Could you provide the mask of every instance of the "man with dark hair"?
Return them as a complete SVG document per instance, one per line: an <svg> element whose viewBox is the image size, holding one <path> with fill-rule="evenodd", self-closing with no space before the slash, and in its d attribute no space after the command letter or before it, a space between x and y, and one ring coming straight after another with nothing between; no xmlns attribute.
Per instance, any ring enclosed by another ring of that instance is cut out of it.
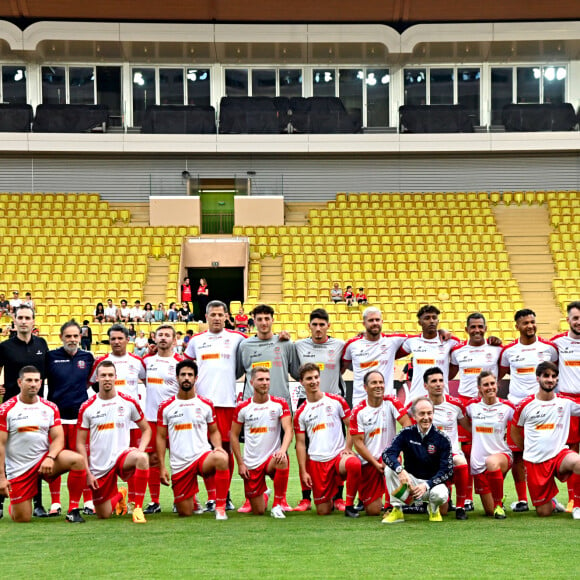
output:
<svg viewBox="0 0 580 580"><path fill-rule="evenodd" d="M440 506L448 501L448 490L446 484L453 476L453 461L450 442L447 436L433 427L434 406L427 397L420 397L413 402L409 414L416 421L415 425L402 429L381 456L386 466L385 470L386 482L393 506L392 511L384 516L382 522L387 524L400 523L404 521L402 506L420 500L428 502L429 521L436 522L442 521ZM401 453L404 457L404 467L400 462Z"/></svg>
<svg viewBox="0 0 580 580"><path fill-rule="evenodd" d="M522 400L537 391L537 382L535 378L535 370L539 363L545 361L558 362L558 351L556 345L537 336L536 317L534 311L527 309L521 309L515 313L514 319L516 328L519 333L519 338L503 348L500 357L500 367L498 380L502 379L506 374L510 374L509 393L508 398L514 405L518 405ZM510 505L513 511L528 511L525 468L522 456L522 450L511 438L512 429L508 429L508 436L507 440L513 453L514 460L512 469L518 500Z"/></svg>
<svg viewBox="0 0 580 580"><path fill-rule="evenodd" d="M229 484L228 455L221 445L221 437L217 425L212 403L196 393L195 386L197 375L197 364L191 360L183 360L176 365L177 382L179 386L177 394L162 403L158 412L156 449L160 464L160 479L166 485L172 484L175 505L180 516L191 516L194 510L194 497L197 490L197 476L214 475L216 486L215 520L227 520L226 509L226 500ZM167 448L167 437L169 441L171 472L171 481L165 465L165 456Z"/></svg>
<svg viewBox="0 0 580 580"><path fill-rule="evenodd" d="M19 372L24 366L31 365L37 368L41 375L41 379L44 380L46 363L46 355L49 349L45 339L34 335L33 333L35 322L35 312L29 306L20 306L13 313L16 333L7 340L0 343L0 371L4 368L4 385L0 387L0 394L5 402L19 394L18 379ZM39 483L38 493L35 497L33 515L37 517L46 517L47 513L42 504L42 488ZM0 518L2 517L4 496L0 493ZM42 395L42 382L40 391Z"/></svg>
<svg viewBox="0 0 580 580"><path fill-rule="evenodd" d="M573 480L575 506L580 505L580 455L567 447L566 440L569 432L571 415L580 417L580 403L555 393L558 382L558 366L551 362L545 361L537 366L535 373L539 388L536 393L525 398L517 407L511 429L513 439L523 451L523 457L526 469L530 495L538 516L549 516L556 510L553 498L559 493L554 478L565 481L569 478ZM574 520L580 520L580 507L573 507L572 516Z"/></svg>
<svg viewBox="0 0 580 580"><path fill-rule="evenodd" d="M559 354L559 393L580 403L580 301L573 301L567 305L567 321L569 325L569 330L553 337L549 340L558 347ZM580 421L579 417L571 416L570 421L570 430L567 443L571 449L578 453L580 449ZM568 483L568 505L566 511L571 512L575 505L574 499L573 478L569 478Z"/></svg>
<svg viewBox="0 0 580 580"><path fill-rule="evenodd" d="M73 319L61 325L60 336L63 346L47 353L46 366L47 390L47 399L57 405L60 413L64 434L64 448L76 452L77 421L80 408L88 398L87 389L94 358L91 352L79 348L82 339L80 325ZM51 506L48 516L59 515L61 511L60 498L61 481L59 477L49 484L51 496ZM90 489L86 488L83 493L84 499L84 514L89 515L94 515L94 508Z"/></svg>

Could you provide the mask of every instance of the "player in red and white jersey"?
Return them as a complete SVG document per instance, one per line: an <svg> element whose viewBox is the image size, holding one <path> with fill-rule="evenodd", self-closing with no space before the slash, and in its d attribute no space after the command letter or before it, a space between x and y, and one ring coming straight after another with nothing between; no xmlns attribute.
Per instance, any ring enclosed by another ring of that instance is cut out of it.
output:
<svg viewBox="0 0 580 580"><path fill-rule="evenodd" d="M261 515L265 514L267 496L266 475L274 480L274 499L271 511L271 516L278 519L285 519L282 503L286 496L288 482L289 468L287 452L293 437L291 412L285 399L269 396L270 372L267 367L253 367L250 379L253 390L253 396L237 406L234 415L231 434L232 448L238 464L238 471L244 482L245 496L250 502L253 514ZM242 456L239 439L241 431L245 426L244 451ZM284 437L281 443L281 433L283 429Z"/></svg>
<svg viewBox="0 0 580 580"><path fill-rule="evenodd" d="M230 475L230 484L234 469L234 459L230 444L230 433L236 401L236 364L238 347L247 337L242 333L225 329L225 324L228 313L227 307L223 302L215 300L208 303L205 314L208 325L208 330L192 337L184 354L185 358L195 360L198 366L199 374L196 384L196 389L199 395L211 401L214 406L217 424L221 437L222 446L228 454ZM207 511L212 511L215 507L215 485L210 477L205 483L208 493ZM228 511L234 509L228 490L227 507Z"/></svg>
<svg viewBox="0 0 580 580"><path fill-rule="evenodd" d="M506 434L515 409L513 404L497 397L498 386L496 376L490 371L483 370L477 377L478 390L480 397L469 402L466 408L466 414L470 418L472 427L472 448L470 460L471 471L474 476L475 490L480 496L486 515L499 519L505 519L506 515L503 506L504 478L513 463L513 455L506 441Z"/></svg>
<svg viewBox="0 0 580 580"><path fill-rule="evenodd" d="M391 395L384 395L385 387L383 376L377 371L370 371L364 375L364 384L367 395L367 399L358 404L353 410L350 422L350 432L355 450L361 458L362 465L359 489L359 496L368 515L376 516L381 514L382 498L387 492L384 473L385 466L381 458L383 450L388 447L396 435L396 421L403 427L411 426L411 422L401 402Z"/></svg>
<svg viewBox="0 0 580 580"><path fill-rule="evenodd" d="M95 374L99 387L99 392L81 406L77 428L77 450L83 457L87 471L87 482L93 490L93 499L97 516L103 519L109 518L114 510L119 515L127 514L126 488L117 489L117 475L126 481L132 479L134 487L134 504L132 516L135 523L146 523L142 508L149 475L149 464L146 449L151 436L151 430L137 401L125 394L116 390L116 375L115 366L111 360L100 362ZM141 433L139 447L135 448L130 445L132 423L136 423ZM90 437L90 457L87 456L86 444Z"/></svg>
<svg viewBox="0 0 580 580"><path fill-rule="evenodd" d="M69 472L67 484L69 492L69 510L65 519L72 523L83 523L84 520L80 514L79 503L86 480L86 474L82 458L78 453L64 449L65 438L57 405L37 396L42 384L41 373L35 366L26 365L19 371L17 383L21 393L0 406L0 494L10 497L10 516L16 522L29 522L32 517L32 499L37 493L39 475L49 483L64 473Z"/></svg>
<svg viewBox="0 0 580 580"><path fill-rule="evenodd" d="M385 380L386 395L395 395L394 388L394 370L395 358L402 356L399 350L408 336L404 334L382 334L382 313L375 307L367 307L363 313L363 324L366 331L360 336L353 338L346 343L342 357L342 373L348 368L353 371L353 392L352 401L353 407L366 398L363 379L365 374L371 370L377 370L382 374Z"/></svg>
<svg viewBox="0 0 580 580"><path fill-rule="evenodd" d="M569 331L555 336L549 340L557 346L559 354L559 393L580 402L580 301L575 301L567 305L567 321L569 325ZM570 425L570 430L567 442L570 448L578 453L580 449L580 418L571 416ZM569 498L566 511L571 512L574 506L574 493L571 479L567 481Z"/></svg>
<svg viewBox="0 0 580 580"><path fill-rule="evenodd" d="M468 343L454 347L451 352L449 376L452 378L459 375L459 382L458 397L464 405L473 399L478 397L477 377L483 370L491 372L496 376L498 375L498 363L502 348L491 344L486 341L485 335L487 330L486 320L483 314L476 312L468 315L465 330L469 337ZM471 433L459 425L459 439L469 467L471 448ZM470 511L473 507L473 489L471 473L468 482L466 505L466 510Z"/></svg>
<svg viewBox="0 0 580 580"><path fill-rule="evenodd" d="M423 378L425 371L433 367L439 367L443 370L446 393L449 376L449 369L450 353L453 348L461 344L460 339L450 335L444 337L438 330L440 310L432 305L424 305L417 313L418 322L422 329L422 335L408 337L401 346L402 356L413 355L413 376L409 396L410 401L426 395Z"/></svg>
<svg viewBox="0 0 580 580"><path fill-rule="evenodd" d="M162 512L159 501L160 495L160 465L155 449L155 445L158 409L161 403L175 395L178 390L176 375L176 366L183 358L173 351L176 337L174 326L165 324L158 327L155 332L155 345L156 353L147 355L143 359L146 370L146 389L145 416L152 431L152 437L146 450L149 454L149 489L152 500L144 510L145 515Z"/></svg>
<svg viewBox="0 0 580 580"><path fill-rule="evenodd" d="M332 509L332 500L336 493L340 482L346 480L346 497L345 516L355 518L360 516L353 504L361 476L361 462L352 451L352 442L349 431L350 407L341 396L324 393L320 390L320 371L315 363L306 363L299 368L300 381L306 392L306 400L297 411L294 418L294 426L296 434L296 452L299 466L300 476L305 485L312 488L318 515L329 515ZM342 429L343 422L347 429L346 441ZM308 451L305 440L306 433L309 439Z"/></svg>
<svg viewBox="0 0 580 580"><path fill-rule="evenodd" d="M580 455L567 447L566 442L569 431L570 416L580 416L580 403L555 393L558 382L558 368L553 362L544 362L539 364L536 370L537 382L539 386L537 393L526 398L517 406L512 427L512 438L524 449L523 456L527 473L530 496L539 516L549 516L555 511L556 503L553 499L558 493L555 477L564 482L569 478L573 480L575 505L580 505ZM572 518L580 521L580 507L573 507Z"/></svg>
<svg viewBox="0 0 580 580"><path fill-rule="evenodd" d="M179 390L175 396L163 402L159 408L156 443L157 454L160 461L161 482L166 485L172 484L175 504L179 516L191 516L194 509L194 497L197 491L197 476L215 475L216 499L215 514L216 520L228 520L225 509L229 479L227 454L223 449L214 411L211 401L197 395L195 388L198 369L196 363L190 360L183 360L177 364L176 373ZM167 439L169 437L171 480L165 465L165 455L167 447Z"/></svg>
<svg viewBox="0 0 580 580"><path fill-rule="evenodd" d="M501 380L508 372L510 376L509 392L508 399L515 405L519 404L525 397L536 392L537 384L535 377L535 371L538 364L544 361L557 362L558 358L557 346L537 336L536 317L534 312L529 309L523 309L516 312L514 318L519 335L519 339L505 346L500 356L500 370L497 378ZM515 484L518 501L511 504L511 509L515 511L528 511L525 468L522 456L522 450L517 447L511 438L511 429L508 429L507 441L514 454L512 472Z"/></svg>

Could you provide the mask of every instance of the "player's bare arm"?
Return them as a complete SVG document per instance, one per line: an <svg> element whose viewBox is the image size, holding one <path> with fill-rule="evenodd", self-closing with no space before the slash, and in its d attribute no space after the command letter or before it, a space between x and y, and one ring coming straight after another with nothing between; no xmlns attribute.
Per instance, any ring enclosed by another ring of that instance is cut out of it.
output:
<svg viewBox="0 0 580 580"><path fill-rule="evenodd" d="M279 450L273 454L273 458L276 464L281 463L285 461L288 449L293 439L293 435L292 420L290 416L286 416L281 419L281 426L283 430L284 434L283 440L281 446Z"/></svg>
<svg viewBox="0 0 580 580"><path fill-rule="evenodd" d="M513 441L515 445L521 449L525 448L524 447L524 431L523 427L517 426L519 425L512 424L511 429L511 436Z"/></svg>
<svg viewBox="0 0 580 580"><path fill-rule="evenodd" d="M353 446L353 442L352 438L350 434L350 417L346 417L342 419L346 429L345 447L341 455L344 456L354 455L354 452L352 450Z"/></svg>
<svg viewBox="0 0 580 580"><path fill-rule="evenodd" d="M301 480L308 488L312 488L312 480L310 474L307 472L306 467L307 456L306 452L305 435L304 433L296 433L296 453L299 466L299 471Z"/></svg>
<svg viewBox="0 0 580 580"><path fill-rule="evenodd" d="M0 495L8 497L11 490L10 485L6 477L5 472L5 452L8 439L8 433L0 430Z"/></svg>
<svg viewBox="0 0 580 580"><path fill-rule="evenodd" d="M165 463L167 434L167 427L158 424L155 444L156 446L156 451L159 459L160 467L160 482L164 485L169 486L171 482Z"/></svg>
<svg viewBox="0 0 580 580"><path fill-rule="evenodd" d="M227 452L223 449L221 435L218 428L216 423L208 424L209 438L210 442L214 449L212 450L223 453L227 455Z"/></svg>
<svg viewBox="0 0 580 580"><path fill-rule="evenodd" d="M240 476L244 479L248 479L249 475L249 471L243 460L239 439L241 433L242 425L234 421L231 428L230 435L230 445L236 459L238 467L238 472Z"/></svg>
<svg viewBox="0 0 580 580"><path fill-rule="evenodd" d="M92 489L98 489L98 484L97 480L91 472L90 473L88 458L86 447L89 431L79 427L77 430L77 441L76 448L77 452L81 455L86 472L87 486Z"/></svg>
<svg viewBox="0 0 580 580"><path fill-rule="evenodd" d="M146 452L146 449L149 444L152 435L152 431L147 420L141 419L142 420L135 422L139 428L141 432L141 438L138 450L142 452Z"/></svg>
<svg viewBox="0 0 580 580"><path fill-rule="evenodd" d="M381 460L377 460L370 452L364 443L364 434L356 434L352 436L352 440L354 448L357 453L361 457L376 468L379 472L383 473L385 468L385 467Z"/></svg>
<svg viewBox="0 0 580 580"><path fill-rule="evenodd" d="M65 441L64 436L64 431L62 425L54 426L49 430L49 437L50 443L48 453L44 460L42 462L39 468L39 473L49 475L53 473L55 461L59 453L63 450Z"/></svg>

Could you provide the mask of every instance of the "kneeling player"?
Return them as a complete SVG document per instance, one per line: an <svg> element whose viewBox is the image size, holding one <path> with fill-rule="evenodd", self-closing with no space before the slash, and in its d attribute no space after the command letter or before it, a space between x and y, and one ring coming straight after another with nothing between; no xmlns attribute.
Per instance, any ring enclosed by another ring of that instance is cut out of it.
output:
<svg viewBox="0 0 580 580"><path fill-rule="evenodd" d="M506 519L506 514L503 506L504 484L504 479L513 462L513 455L506 441L506 435L507 427L513 416L514 410L512 403L497 397L497 381L495 375L489 371L482 371L477 378L477 384L480 397L470 402L466 408L466 414L471 419L472 427L472 446L470 459L471 471L474 477L475 490L480 496L485 513L497 519Z"/></svg>
<svg viewBox="0 0 580 580"><path fill-rule="evenodd" d="M306 400L297 411L294 420L296 435L296 450L301 480L305 485L313 490L315 504L319 515L328 515L332 510L332 501L341 482L346 479L346 501L345 516L355 518L359 515L353 504L361 476L361 462L353 453L349 427L350 409L343 397L321 392L320 387L320 374L318 366L312 363L306 363L299 368L300 382L306 391ZM306 451L305 434L309 437L308 455ZM343 422L347 429L346 442L342 429Z"/></svg>
<svg viewBox="0 0 580 580"><path fill-rule="evenodd" d="M102 519L110 518L114 509L118 516L127 513L127 488L117 488L117 475L126 481L133 477L135 497L135 505L132 516L135 523L146 523L142 508L149 475L148 455L145 451L151 436L151 430L138 403L133 398L115 390L116 371L114 364L110 361L106 360L98 364L95 371L99 392L83 404L79 413L77 436L77 450L83 457L87 471L87 482L93 491L93 499L97 516ZM134 421L141 432L139 448L130 447L131 429ZM90 458L87 457L86 446L88 436L90 436Z"/></svg>
<svg viewBox="0 0 580 580"><path fill-rule="evenodd" d="M253 514L263 515L266 508L265 495L266 489L266 474L274 480L274 500L271 512L272 517L280 519L286 518L281 504L286 496L289 470L287 451L293 436L291 413L285 399L269 396L270 380L270 370L264 367L254 367L251 372L250 382L253 388L253 397L239 404L235 411L230 435L233 451L237 461L239 473L244 481L245 496L250 502ZM238 436L245 425L245 439L243 459ZM283 440L280 444L281 430L285 431Z"/></svg>
<svg viewBox="0 0 580 580"><path fill-rule="evenodd" d="M363 384L368 397L354 408L350 422L350 431L355 449L362 459L362 471L359 489L359 497L362 501L367 514L373 516L380 515L382 507L382 497L387 493L384 472L385 466L381 458L382 451L390 445L396 434L396 424L398 420L402 427L410 426L411 422L401 402L396 398L390 395L384 396L385 385L383 375L378 371L368 371L363 378Z"/></svg>
<svg viewBox="0 0 580 580"><path fill-rule="evenodd" d="M564 481L572 477L574 489L574 506L580 506L580 455L570 450L566 445L570 424L570 416L580 416L580 403L555 393L558 381L558 367L552 362L541 362L536 369L536 377L539 387L538 392L524 399L517 407L512 426L512 437L518 446L523 446L523 457L528 478L528 486L532 502L539 516L547 516L552 515L555 505L553 498L559 493L554 478ZM580 507L573 507L572 516L575 520L580 520Z"/></svg>
<svg viewBox="0 0 580 580"><path fill-rule="evenodd" d="M15 522L29 522L32 516L32 499L37 493L39 475L49 483L64 473L69 472L67 482L69 493L69 510L65 519L72 523L81 523L85 520L80 516L79 501L85 484L86 478L82 457L77 453L64 449L65 438L57 406L37 396L42 384L41 374L35 366L24 366L19 373L18 384L21 394L10 399L0 407L0 495L10 496L10 515Z"/></svg>
<svg viewBox="0 0 580 580"><path fill-rule="evenodd" d="M221 440L212 403L196 394L195 383L197 376L197 364L190 360L185 360L177 363L176 370L179 389L176 395L161 404L158 413L156 448L160 463L160 478L163 485L170 485L170 479L165 463L165 457L168 437L170 450L171 482L173 489L175 505L179 516L191 516L194 509L194 496L197 490L197 476L206 476L215 474L216 490L216 503L215 516L216 520L228 520L225 510L229 481L228 455L221 446ZM208 433L212 448L208 441Z"/></svg>

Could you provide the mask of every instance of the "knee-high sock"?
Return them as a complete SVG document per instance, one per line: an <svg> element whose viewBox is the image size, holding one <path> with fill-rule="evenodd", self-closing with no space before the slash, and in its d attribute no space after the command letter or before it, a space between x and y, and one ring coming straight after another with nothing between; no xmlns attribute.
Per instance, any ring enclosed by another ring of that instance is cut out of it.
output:
<svg viewBox="0 0 580 580"><path fill-rule="evenodd" d="M572 482L573 487L574 491L574 507L580 507L580 474L573 473L569 478Z"/></svg>
<svg viewBox="0 0 580 580"><path fill-rule="evenodd" d="M135 475L133 475L127 480L128 496L128 502L136 503L135 502Z"/></svg>
<svg viewBox="0 0 580 580"><path fill-rule="evenodd" d="M83 491L83 501L85 505L88 501L92 501L93 497L91 488L87 487L85 487Z"/></svg>
<svg viewBox="0 0 580 580"><path fill-rule="evenodd" d="M208 501L216 501L216 484L215 475L213 474L203 478L205 487L207 491Z"/></svg>
<svg viewBox="0 0 580 580"><path fill-rule="evenodd" d="M149 467L149 487L151 502L155 503L159 503L160 491L160 467Z"/></svg>
<svg viewBox="0 0 580 580"><path fill-rule="evenodd" d="M515 482L515 486L516 490L517 493L518 501L523 501L527 502L528 498L527 493L526 482L525 480L523 481L519 481Z"/></svg>
<svg viewBox="0 0 580 580"><path fill-rule="evenodd" d="M83 490L86 484L86 471L84 470L71 470L68 475L67 480L67 486L69 494L69 511L78 508L81 496L82 496Z"/></svg>
<svg viewBox="0 0 580 580"><path fill-rule="evenodd" d="M346 506L353 506L355 497L357 493L361 476L361 464L359 459L355 457L349 457L345 463L345 468L347 472L346 481Z"/></svg>
<svg viewBox="0 0 580 580"><path fill-rule="evenodd" d="M216 470L215 474L216 496L216 509L225 509L225 506L227 497L229 481L229 470Z"/></svg>
<svg viewBox="0 0 580 580"><path fill-rule="evenodd" d="M470 468L469 471L467 493L466 499L472 501L473 501L473 477ZM470 458L472 447L472 443L462 443L462 449L466 458L468 467L469 468L470 464Z"/></svg>
<svg viewBox="0 0 580 580"><path fill-rule="evenodd" d="M466 464L464 465L459 465L454 467L454 477L453 477L456 489L456 507L463 508L465 504L465 502L467 495L467 489L469 476L469 472L468 465Z"/></svg>
<svg viewBox="0 0 580 580"><path fill-rule="evenodd" d="M117 489L117 493L112 497L110 501L111 503L111 508L114 513L116 506L122 498L122 494Z"/></svg>
<svg viewBox="0 0 580 580"><path fill-rule="evenodd" d="M276 469L274 476L274 494L273 507L280 504L285 498L287 490L289 474L289 468L284 469Z"/></svg>
<svg viewBox="0 0 580 580"><path fill-rule="evenodd" d="M489 486L491 490L494 506L494 508L501 505L503 500L504 488L504 478L501 470L497 470L493 471L487 471L487 477Z"/></svg>
<svg viewBox="0 0 580 580"><path fill-rule="evenodd" d="M574 482L575 477L579 477L574 474L568 479L567 483L568 495L568 500L569 502L574 501L574 503L575 507L579 507L580 504L577 503L575 499L575 495Z"/></svg>
<svg viewBox="0 0 580 580"><path fill-rule="evenodd" d="M61 482L61 478L60 476L55 479L49 483L49 487L51 498L51 503L60 503Z"/></svg>
<svg viewBox="0 0 580 580"><path fill-rule="evenodd" d="M145 495L149 478L149 469L144 469L146 470L136 468L133 478L134 485L134 497L135 507L142 507L143 505Z"/></svg>

